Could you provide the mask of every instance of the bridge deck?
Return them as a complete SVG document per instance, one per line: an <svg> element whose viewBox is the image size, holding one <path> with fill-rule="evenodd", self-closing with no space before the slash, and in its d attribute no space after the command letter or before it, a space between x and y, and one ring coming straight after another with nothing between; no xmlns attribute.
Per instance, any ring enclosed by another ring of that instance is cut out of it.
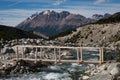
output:
<svg viewBox="0 0 120 80"><path fill-rule="evenodd" d="M78 60L80 61L76 60L56 60L44 59L37 59L37 61L50 62L55 63L53 62L60 63L74 63L87 64L100 64L100 61L82 61ZM35 59L31 59L23 58L19 58L19 60L23 59L22 60L35 61ZM12 59L15 60L17 60L17 58Z"/></svg>

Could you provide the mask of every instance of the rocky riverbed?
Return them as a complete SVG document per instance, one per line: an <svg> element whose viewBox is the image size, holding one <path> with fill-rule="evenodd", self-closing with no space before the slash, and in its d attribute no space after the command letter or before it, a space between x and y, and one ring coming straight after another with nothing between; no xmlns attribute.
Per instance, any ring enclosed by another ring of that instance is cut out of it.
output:
<svg viewBox="0 0 120 80"><path fill-rule="evenodd" d="M48 65L52 64L51 63L39 61L35 63L31 61L19 60L17 61L12 61L11 63L7 64L1 63L2 68L1 66L0 71L0 77L4 77L5 75L5 77L9 75L25 74L33 73L38 72L42 71L41 70L41 68L45 68L49 66Z"/></svg>
<svg viewBox="0 0 120 80"><path fill-rule="evenodd" d="M83 80L120 80L120 63L118 62L110 62L112 63L108 62L101 65L98 65L88 69L86 69L82 77Z"/></svg>

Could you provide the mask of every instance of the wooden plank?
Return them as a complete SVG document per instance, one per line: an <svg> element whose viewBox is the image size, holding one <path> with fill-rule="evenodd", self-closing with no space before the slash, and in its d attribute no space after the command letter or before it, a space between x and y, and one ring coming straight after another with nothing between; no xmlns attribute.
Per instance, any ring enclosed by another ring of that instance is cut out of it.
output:
<svg viewBox="0 0 120 80"><path fill-rule="evenodd" d="M99 64L101 62L99 61L79 61L80 64ZM61 60L61 62L58 61L60 60L57 60L57 63L78 63L78 60ZM47 62L53 62L54 64L55 60L46 59L43 59L40 61ZM34 61L36 59L32 59L20 58L21 59L25 60ZM16 60L16 58L15 58L12 60ZM36 60L39 61L39 59Z"/></svg>
<svg viewBox="0 0 120 80"><path fill-rule="evenodd" d="M33 48L37 47L42 48L40 47L47 48L60 48L73 49L80 48L93 50L95 49L99 49L101 47L72 47L60 46L33 46L29 45L21 46L23 45L20 46L19 44L19 47L33 47Z"/></svg>

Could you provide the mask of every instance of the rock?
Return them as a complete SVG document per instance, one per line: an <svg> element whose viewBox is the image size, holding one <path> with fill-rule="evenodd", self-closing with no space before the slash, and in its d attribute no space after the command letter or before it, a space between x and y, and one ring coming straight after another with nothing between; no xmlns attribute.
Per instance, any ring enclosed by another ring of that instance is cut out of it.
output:
<svg viewBox="0 0 120 80"><path fill-rule="evenodd" d="M6 75L6 72L4 70L0 70L0 76L2 76Z"/></svg>
<svg viewBox="0 0 120 80"><path fill-rule="evenodd" d="M85 72L90 72L90 76L89 74L90 77L89 80L117 80L117 79L120 75L120 63L114 63L116 62L112 63L114 62L110 63L106 63L100 66L97 66L91 69L90 70L90 71L89 70Z"/></svg>
<svg viewBox="0 0 120 80"><path fill-rule="evenodd" d="M39 68L46 67L50 64L46 62L46 63L39 61L36 63L35 63L32 61L18 60L20 61L15 61L11 62L14 63L12 65L8 64L4 66L4 69L1 69L0 72L0 76L3 74L10 75L19 74L29 73L38 72L41 70L37 68ZM3 73L3 72L4 72L5 73Z"/></svg>
<svg viewBox="0 0 120 80"><path fill-rule="evenodd" d="M113 76L109 74L97 74L97 75L90 77L89 80L113 80Z"/></svg>
<svg viewBox="0 0 120 80"><path fill-rule="evenodd" d="M118 77L120 74L120 68L116 67L114 67L110 72L113 76Z"/></svg>
<svg viewBox="0 0 120 80"><path fill-rule="evenodd" d="M119 77L118 75L117 80L120 80L120 76Z"/></svg>
<svg viewBox="0 0 120 80"><path fill-rule="evenodd" d="M104 74L109 74L109 72L105 70L104 69L101 73L101 74L106 75Z"/></svg>
<svg viewBox="0 0 120 80"><path fill-rule="evenodd" d="M16 59L15 61L14 59L10 64L13 66L15 66L17 63Z"/></svg>
<svg viewBox="0 0 120 80"><path fill-rule="evenodd" d="M83 76L82 79L84 80L88 80L89 78L89 76Z"/></svg>
<svg viewBox="0 0 120 80"><path fill-rule="evenodd" d="M15 53L13 49L10 47L3 47L5 48L1 49L1 53L5 54L6 53Z"/></svg>
<svg viewBox="0 0 120 80"><path fill-rule="evenodd" d="M100 72L101 71L106 69L107 68L106 64L103 64L103 65L99 67Z"/></svg>
<svg viewBox="0 0 120 80"><path fill-rule="evenodd" d="M119 68L120 64L120 63L110 63L110 65L108 67L108 71L111 71L114 67L118 66Z"/></svg>
<svg viewBox="0 0 120 80"><path fill-rule="evenodd" d="M109 73L113 75L114 77L118 77L120 74L120 63L111 63L108 67L108 69Z"/></svg>

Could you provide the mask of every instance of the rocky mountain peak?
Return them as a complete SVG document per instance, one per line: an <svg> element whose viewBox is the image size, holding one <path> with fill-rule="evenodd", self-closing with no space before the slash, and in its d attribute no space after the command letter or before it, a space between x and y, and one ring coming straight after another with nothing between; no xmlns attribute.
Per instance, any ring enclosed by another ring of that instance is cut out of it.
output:
<svg viewBox="0 0 120 80"><path fill-rule="evenodd" d="M45 10L47 11L44 11L38 14L39 13L35 14L34 14L27 19L21 23L17 25L17 29L18 28L28 31L33 31L42 33L48 36L52 36L64 31L75 28L78 26L80 26L86 24L90 22L90 19L87 18L79 14L73 14L67 11L58 12L49 10Z"/></svg>
<svg viewBox="0 0 120 80"><path fill-rule="evenodd" d="M47 11L43 11L44 16L45 15L48 15L52 12L49 10L45 10Z"/></svg>
<svg viewBox="0 0 120 80"><path fill-rule="evenodd" d="M93 17L91 18L96 20L97 18L97 20L103 18L103 15L99 14L95 14L92 16Z"/></svg>
<svg viewBox="0 0 120 80"><path fill-rule="evenodd" d="M101 15L103 14L94 14L92 17L92 19L97 20L104 18L110 17L112 15L108 13L104 13L106 14Z"/></svg>

